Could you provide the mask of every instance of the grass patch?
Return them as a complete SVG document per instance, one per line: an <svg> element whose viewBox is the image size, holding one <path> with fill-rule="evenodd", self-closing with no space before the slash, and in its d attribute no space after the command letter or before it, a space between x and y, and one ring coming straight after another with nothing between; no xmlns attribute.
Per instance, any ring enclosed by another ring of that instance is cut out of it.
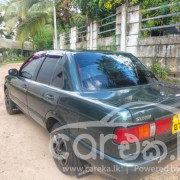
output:
<svg viewBox="0 0 180 180"><path fill-rule="evenodd" d="M180 84L180 81L176 80L166 79L167 80L162 80L169 83Z"/></svg>
<svg viewBox="0 0 180 180"><path fill-rule="evenodd" d="M24 63L26 61L24 59L20 59L18 60L13 61L9 61L3 62L6 64L21 63Z"/></svg>
<svg viewBox="0 0 180 180"><path fill-rule="evenodd" d="M5 63L9 64L18 63L24 63L25 62L27 58L20 58L16 60L8 60L3 63Z"/></svg>
<svg viewBox="0 0 180 180"><path fill-rule="evenodd" d="M1 59L0 60L0 68L3 64L3 63Z"/></svg>
<svg viewBox="0 0 180 180"><path fill-rule="evenodd" d="M19 60L10 61L6 61L4 62L0 61L0 67L6 64L11 64L20 63L24 63L25 61L25 59L17 59Z"/></svg>

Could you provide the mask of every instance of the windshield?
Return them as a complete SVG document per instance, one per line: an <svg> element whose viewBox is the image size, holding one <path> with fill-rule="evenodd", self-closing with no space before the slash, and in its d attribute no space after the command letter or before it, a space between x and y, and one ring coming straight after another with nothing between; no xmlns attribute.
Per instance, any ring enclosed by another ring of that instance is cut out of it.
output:
<svg viewBox="0 0 180 180"><path fill-rule="evenodd" d="M119 88L139 85L153 83L151 82L157 81L157 79L152 72L145 67L137 58L129 54L111 54L91 53L78 53L74 55L81 85L84 90L97 90L106 89Z"/></svg>

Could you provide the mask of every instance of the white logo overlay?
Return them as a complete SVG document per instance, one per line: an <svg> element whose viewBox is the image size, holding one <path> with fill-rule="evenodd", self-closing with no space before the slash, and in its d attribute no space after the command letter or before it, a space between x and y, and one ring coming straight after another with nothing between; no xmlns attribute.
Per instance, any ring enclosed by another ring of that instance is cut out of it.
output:
<svg viewBox="0 0 180 180"><path fill-rule="evenodd" d="M69 149L68 143L70 143L73 151L76 156L83 160L88 161L89 159L98 160L98 159L103 160L108 157L107 152L105 146L107 142L112 141L113 146L117 148L119 161L131 163L137 161L137 159L141 158L145 161L150 161L154 160L158 163L161 163L164 159L169 158L169 161L176 160L180 160L180 136L179 132L173 135L176 140L177 137L177 147L175 153L172 153L173 150L169 150L166 142L163 141L163 139L154 137L141 141L134 135L130 133L125 133L126 140L119 144L114 144L113 140L117 138L115 134L113 134L113 130L111 134L99 134L98 141L92 136L88 133L86 134L84 130L88 132L88 128L95 128L112 127L112 130L120 126L124 128L138 126L144 124L140 121L128 123L125 122L120 123L116 121L118 113L124 113L126 108L137 105L144 107L153 106L158 108L164 110L168 111L173 122L173 116L179 114L180 114L180 108L179 110L180 103L177 103L172 106L156 103L140 101L136 102L132 102L121 106L117 108L108 114L99 121L89 121L67 124L56 129L51 133L50 144L50 151L54 158L60 160L64 160L64 164L69 156L68 147ZM83 133L73 138L62 132L68 132L72 129L78 129L80 133L83 128ZM79 149L80 146L85 146L83 145L90 147L88 153L84 154ZM137 119L142 120L146 119L153 117L153 114ZM136 166L136 170L138 170L138 166Z"/></svg>

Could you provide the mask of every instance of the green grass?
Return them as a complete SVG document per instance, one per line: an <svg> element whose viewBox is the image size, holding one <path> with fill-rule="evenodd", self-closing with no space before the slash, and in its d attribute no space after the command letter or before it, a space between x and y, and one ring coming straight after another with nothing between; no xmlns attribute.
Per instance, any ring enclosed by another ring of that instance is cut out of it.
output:
<svg viewBox="0 0 180 180"><path fill-rule="evenodd" d="M4 62L5 64L8 63L6 64L19 63L24 63L26 61L23 59L19 59L21 60L9 61Z"/></svg>
<svg viewBox="0 0 180 180"><path fill-rule="evenodd" d="M173 80L167 79L163 81L170 83L180 84L180 81L176 80Z"/></svg>
<svg viewBox="0 0 180 180"><path fill-rule="evenodd" d="M0 68L3 64L3 63L1 59L0 60Z"/></svg>

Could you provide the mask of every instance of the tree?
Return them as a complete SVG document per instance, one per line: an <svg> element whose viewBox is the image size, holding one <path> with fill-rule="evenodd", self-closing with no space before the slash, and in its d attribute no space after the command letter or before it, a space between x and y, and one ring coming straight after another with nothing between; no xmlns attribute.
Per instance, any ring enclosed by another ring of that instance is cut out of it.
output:
<svg viewBox="0 0 180 180"><path fill-rule="evenodd" d="M5 35L4 32L3 18L0 12L0 37L3 37Z"/></svg>
<svg viewBox="0 0 180 180"><path fill-rule="evenodd" d="M46 25L53 26L53 8L52 1L48 0L10 0L5 3L1 4L0 5L0 9L4 9L5 11L4 19L6 23L6 28L8 33L12 32L14 28L17 32L16 36L16 39L23 41L28 40L32 40L32 38L36 33L37 31ZM73 9L74 4L74 0L56 0L57 16L58 22L60 29L65 29L67 25L68 26L72 26L78 22L82 23L80 22L85 19L84 18L74 7Z"/></svg>
<svg viewBox="0 0 180 180"><path fill-rule="evenodd" d="M66 30L66 28L69 28L75 26L83 25L86 19L87 18L83 15L76 9L75 0L56 0L57 4L56 6L57 12L57 19L59 30L62 31Z"/></svg>
<svg viewBox="0 0 180 180"><path fill-rule="evenodd" d="M99 0L99 5L99 6L103 6L108 9L111 9L118 4L119 5L126 2L126 0ZM94 0L92 1L97 2L98 0Z"/></svg>
<svg viewBox="0 0 180 180"><path fill-rule="evenodd" d="M53 48L53 32L52 28L48 27L42 27L44 28L39 29L33 38L33 44L37 47L35 48L39 51L44 50L49 50Z"/></svg>
<svg viewBox="0 0 180 180"><path fill-rule="evenodd" d="M8 39L13 39L13 38L15 35L13 30L11 33L7 34L5 26L4 17L2 13L0 13L0 37L2 37Z"/></svg>
<svg viewBox="0 0 180 180"><path fill-rule="evenodd" d="M11 0L6 3L1 4L0 7L2 9L5 11L4 20L6 24L6 29L8 34L10 34L15 28L16 30L16 39L20 40L21 41L29 40L36 33L37 29L38 29L48 23L49 19L49 9L47 5L46 0L45 1L41 0Z"/></svg>
<svg viewBox="0 0 180 180"><path fill-rule="evenodd" d="M100 19L105 17L113 13L115 13L115 8L113 7L108 9L103 6L99 6L101 0L74 0L75 7L79 9L83 15L85 15L90 18L93 19Z"/></svg>

